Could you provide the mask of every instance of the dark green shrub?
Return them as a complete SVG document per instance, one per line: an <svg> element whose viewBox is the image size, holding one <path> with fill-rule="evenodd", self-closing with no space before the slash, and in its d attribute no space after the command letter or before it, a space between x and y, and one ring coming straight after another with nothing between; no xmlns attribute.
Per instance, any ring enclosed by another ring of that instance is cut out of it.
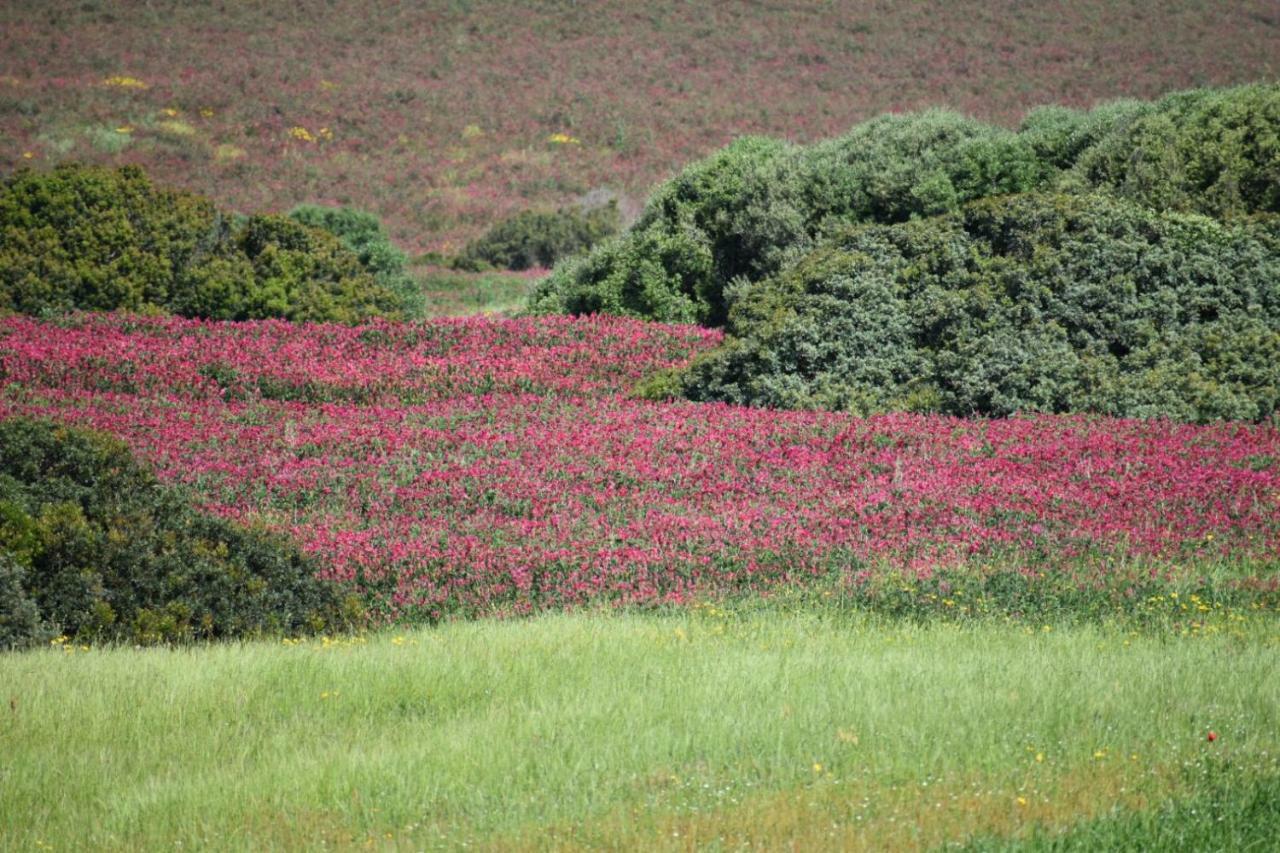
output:
<svg viewBox="0 0 1280 853"><path fill-rule="evenodd" d="M54 635L41 621L35 602L28 595L23 584L26 572L21 564L8 554L0 551L0 651L25 648L45 642Z"/></svg>
<svg viewBox="0 0 1280 853"><path fill-rule="evenodd" d="M478 272L493 268L520 270L550 266L561 259L590 248L618 231L619 219L616 203L612 202L587 212L571 207L553 211L524 211L495 225L485 234L468 244L453 264L457 269Z"/></svg>
<svg viewBox="0 0 1280 853"><path fill-rule="evenodd" d="M16 418L0 422L0 553L22 572L9 571L7 583L22 590L2 606L25 631L44 624L80 640L113 640L146 643L343 628L359 609L337 584L316 579L314 565L289 544L261 530L249 529L196 510L185 490L158 484L153 475L134 461L125 446L110 437L41 420ZM35 623L24 600L36 607Z"/></svg>
<svg viewBox="0 0 1280 853"><path fill-rule="evenodd" d="M1107 197L1027 194L973 202L953 215L892 225L859 226L831 238L779 275L734 292L724 346L691 365L678 384L687 397L767 406L832 408L866 412L899 409L996 416L1023 411L1091 411L1124 416L1168 416L1184 420L1261 419L1280 406L1280 254L1275 251L1275 220L1228 225L1197 215L1161 213ZM670 394L668 379L646 390L652 394Z"/></svg>
<svg viewBox="0 0 1280 853"><path fill-rule="evenodd" d="M21 172L6 181L0 194L0 309L40 315L76 309L162 311L214 319L247 319L268 317L349 322L398 313L402 302L368 272L356 255L327 233L278 216L239 218L219 214L205 198L154 187L137 167L114 168L63 166L46 173Z"/></svg>
<svg viewBox="0 0 1280 853"><path fill-rule="evenodd" d="M564 264L544 283L530 305L538 313L605 311L672 321L693 321L720 326L725 320L725 292L736 279L755 280L779 271L791 257L810 248L817 237L842 223L865 221L893 222L953 210L966 199L1029 188L1043 177L1032 150L1012 133L943 111L916 115L886 116L858 126L844 137L804 149L761 138L745 138L689 168L655 192L640 220L619 244L597 250L589 261ZM687 259L692 252L702 256L695 274L689 274ZM649 295L640 302L619 292L629 288ZM672 253L672 244L689 248Z"/></svg>
<svg viewBox="0 0 1280 853"><path fill-rule="evenodd" d="M667 321L715 324L723 321L722 290L726 281L744 271L755 271L777 259L763 257L774 246L784 247L804 234L800 215L784 195L795 183L779 187L773 177L780 161L786 158L791 147L775 140L748 136L692 165L660 188L649 201L639 221L622 238L605 242L588 256L572 258L558 266L533 294L530 306L535 313L613 313ZM757 222L764 231L747 229L747 222Z"/></svg>
<svg viewBox="0 0 1280 853"><path fill-rule="evenodd" d="M345 247L355 253L361 265L381 286L395 294L400 300L407 315L420 316L423 307L420 288L406 270L408 259L404 252L392 244L388 235L380 220L371 213L344 206L336 207L306 204L295 207L289 214L290 218L307 226L323 230L337 237Z"/></svg>
<svg viewBox="0 0 1280 853"><path fill-rule="evenodd" d="M1017 133L944 112L883 116L859 125L841 137L801 148L762 138L744 138L690 167L656 191L639 222L620 239L558 266L531 297L533 313L582 313L598 311L717 326L726 322L728 294L735 286L775 275L830 233L861 223L891 224L956 212L963 204L983 198L1031 191L1108 192L1154 209L1198 212L1218 216L1280 212L1280 85L1263 85L1175 94L1153 103L1119 102L1084 112L1052 107L1033 111Z"/></svg>

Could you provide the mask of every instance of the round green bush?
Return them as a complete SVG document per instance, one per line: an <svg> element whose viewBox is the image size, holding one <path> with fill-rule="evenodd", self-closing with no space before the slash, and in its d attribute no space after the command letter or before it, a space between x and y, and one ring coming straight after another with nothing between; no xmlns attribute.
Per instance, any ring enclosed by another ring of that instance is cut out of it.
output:
<svg viewBox="0 0 1280 853"><path fill-rule="evenodd" d="M539 267L548 268L558 260L588 249L617 232L619 219L616 203L611 203L586 211L571 207L553 211L523 211L496 224L483 235L469 243L453 264L456 269L475 272L498 268L518 271Z"/></svg>
<svg viewBox="0 0 1280 853"><path fill-rule="evenodd" d="M420 288L407 271L407 255L394 245L380 220L373 214L346 206L329 206L305 204L296 207L288 213L290 218L304 225L330 233L339 239L344 246L355 254L361 265L381 286L398 297L406 314L415 317L421 315L424 307Z"/></svg>

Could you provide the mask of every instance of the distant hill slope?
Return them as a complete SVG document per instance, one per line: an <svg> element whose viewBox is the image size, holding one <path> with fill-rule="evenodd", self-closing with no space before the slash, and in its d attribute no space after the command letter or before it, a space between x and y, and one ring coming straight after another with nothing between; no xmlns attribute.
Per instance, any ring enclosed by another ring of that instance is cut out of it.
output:
<svg viewBox="0 0 1280 853"><path fill-rule="evenodd" d="M85 0L13 0L0 6L0 170L69 159L144 165L161 182L203 192L221 205L247 210L284 210L304 201L337 202L371 210L389 223L393 237L408 247L455 250L498 218L528 207L556 207L601 186L638 198L679 167L745 133L764 134L802 142L835 135L875 114L941 105L1010 126L1037 103L1083 105L1124 96L1147 97L1190 86L1274 79L1280 72L1280 14L1272 0L1156 2L1085 0L1066 7L1017 2L713 4L657 0L647 4L475 2L377 3L348 1L268 4L231 0L212 8L178 3L127 4Z"/></svg>

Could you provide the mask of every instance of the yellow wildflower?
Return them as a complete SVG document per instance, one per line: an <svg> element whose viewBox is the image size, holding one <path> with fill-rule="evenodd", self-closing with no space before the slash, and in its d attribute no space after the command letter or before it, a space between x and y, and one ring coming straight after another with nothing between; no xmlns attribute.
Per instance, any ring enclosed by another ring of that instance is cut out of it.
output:
<svg viewBox="0 0 1280 853"><path fill-rule="evenodd" d="M143 90L149 88L149 84L137 78L126 76L117 75L106 78L102 81L103 85L112 87Z"/></svg>

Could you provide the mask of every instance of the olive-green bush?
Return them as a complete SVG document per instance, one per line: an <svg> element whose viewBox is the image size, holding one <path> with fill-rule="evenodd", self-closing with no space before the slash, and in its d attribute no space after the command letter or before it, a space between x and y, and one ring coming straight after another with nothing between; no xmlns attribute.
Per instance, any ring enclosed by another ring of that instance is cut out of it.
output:
<svg viewBox="0 0 1280 853"><path fill-rule="evenodd" d="M76 309L170 312L185 316L233 320L278 317L299 320L354 322L376 316L397 316L402 302L366 270L357 256L328 233L279 216L234 217L218 212L207 198L155 187L137 167L114 169L68 165L46 172L21 171L0 185L0 309L44 316Z"/></svg>
<svg viewBox="0 0 1280 853"><path fill-rule="evenodd" d="M286 541L260 530L246 528L197 510L186 490L159 484L149 471L134 461L124 444L104 435L43 420L13 418L0 422L0 647L25 646L58 632L82 641L104 640L149 643L342 629L360 617L360 605L336 583L316 578L316 566Z"/></svg>
<svg viewBox="0 0 1280 853"><path fill-rule="evenodd" d="M863 413L890 410L937 411L959 415L1083 411L1138 417L1167 416L1183 420L1258 419L1275 414L1280 398L1280 217L1226 223L1196 214L1161 212L1110 196L1032 193L971 202L956 213L890 225L861 225L831 236L778 275L732 291L725 344L678 374L655 378L641 390L650 397L675 395L763 406L846 409Z"/></svg>
<svg viewBox="0 0 1280 853"><path fill-rule="evenodd" d="M355 255L333 235L278 215L258 215L247 218L220 246L220 250L188 268L179 278L171 303L173 312L186 316L241 320L277 317L297 321L357 323L375 317L399 318L403 306L400 298L375 280Z"/></svg>
<svg viewBox="0 0 1280 853"><path fill-rule="evenodd" d="M586 255L562 262L534 293L529 308L534 313L612 313L717 326L724 324L731 289L776 274L835 230L861 223L890 224L955 212L965 203L990 196L1037 191L1111 194L1157 210L1197 212L1225 218L1280 211L1280 85L1259 85L1178 93L1151 103L1121 102L1086 111L1047 107L1030 113L1016 132L944 112L883 116L859 125L842 137L803 147L761 138L745 138L691 166L656 191L631 231Z"/></svg>
<svg viewBox="0 0 1280 853"><path fill-rule="evenodd" d="M585 212L573 206L554 211L524 211L496 224L480 237L470 242L453 262L455 268L466 271L480 272L495 268L519 270L550 266L560 259L590 248L618 231L619 215L615 201Z"/></svg>
<svg viewBox="0 0 1280 853"><path fill-rule="evenodd" d="M290 218L307 226L323 230L337 237L345 247L355 253L361 265L378 283L398 297L407 316L421 316L424 307L420 287L407 270L407 255L392 243L381 221L373 214L350 207L304 204L296 207L288 213Z"/></svg>
<svg viewBox="0 0 1280 853"><path fill-rule="evenodd" d="M1197 212L1221 218L1280 211L1280 85L1260 85L1224 90L1203 89L1173 94L1142 110L1128 111L1077 156L1062 185L1104 189L1155 209ZM1091 120L1087 115L1079 120L1086 124Z"/></svg>

